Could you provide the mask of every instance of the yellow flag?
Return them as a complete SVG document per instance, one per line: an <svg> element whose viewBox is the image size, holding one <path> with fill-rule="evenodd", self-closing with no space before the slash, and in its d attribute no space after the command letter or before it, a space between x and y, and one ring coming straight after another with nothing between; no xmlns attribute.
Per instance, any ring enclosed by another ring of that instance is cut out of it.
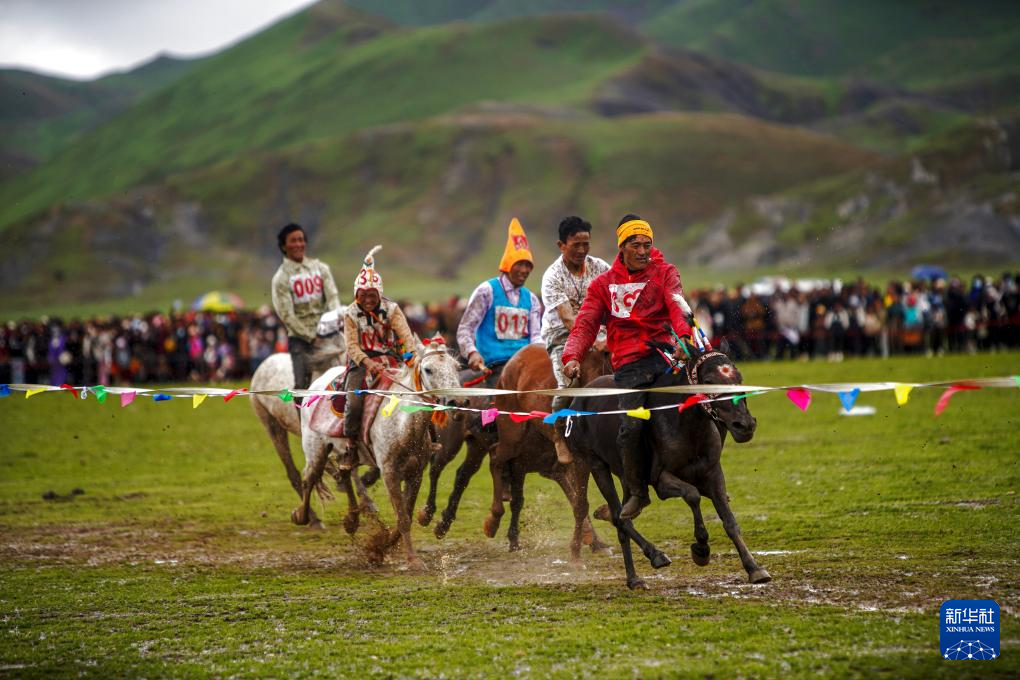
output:
<svg viewBox="0 0 1020 680"><path fill-rule="evenodd" d="M46 388L39 388L35 389L30 389L26 391L26 399L31 397L42 392L47 391Z"/></svg>
<svg viewBox="0 0 1020 680"><path fill-rule="evenodd" d="M913 387L912 385L897 384L894 388L894 390L896 401L899 406L905 405L908 401L910 392L912 391Z"/></svg>
<svg viewBox="0 0 1020 680"><path fill-rule="evenodd" d="M197 409L200 404L206 399L207 395L203 394L193 394L193 408Z"/></svg>
<svg viewBox="0 0 1020 680"><path fill-rule="evenodd" d="M383 408L381 412L384 417L390 417L398 404L400 400L396 395L391 395L388 403Z"/></svg>
<svg viewBox="0 0 1020 680"><path fill-rule="evenodd" d="M632 410L626 412L626 415L637 418L648 420L650 419L651 414L649 410L641 406L640 408Z"/></svg>

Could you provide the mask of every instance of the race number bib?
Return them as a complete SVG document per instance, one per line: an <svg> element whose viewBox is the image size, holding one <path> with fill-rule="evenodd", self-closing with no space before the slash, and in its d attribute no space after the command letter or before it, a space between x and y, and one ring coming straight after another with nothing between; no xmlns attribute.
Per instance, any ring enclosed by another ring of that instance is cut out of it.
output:
<svg viewBox="0 0 1020 680"><path fill-rule="evenodd" d="M321 275L317 272L312 273L295 275L290 278L290 285L293 301L295 305L305 303L321 298L323 293L323 281Z"/></svg>
<svg viewBox="0 0 1020 680"><path fill-rule="evenodd" d="M618 318L630 318L633 307L647 283L643 282L641 283L609 284L611 314Z"/></svg>
<svg viewBox="0 0 1020 680"><path fill-rule="evenodd" d="M496 306L494 318L496 337L501 340L518 340L524 338L528 330L529 310L514 307L502 306Z"/></svg>

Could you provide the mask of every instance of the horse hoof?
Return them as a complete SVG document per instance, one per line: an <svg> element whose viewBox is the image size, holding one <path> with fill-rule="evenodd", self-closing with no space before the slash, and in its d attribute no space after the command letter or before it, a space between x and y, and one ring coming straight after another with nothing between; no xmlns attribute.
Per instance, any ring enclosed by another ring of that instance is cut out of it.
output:
<svg viewBox="0 0 1020 680"><path fill-rule="evenodd" d="M772 578L768 572L763 568L759 568L751 573L749 576L750 583L755 584L762 584L770 582Z"/></svg>
<svg viewBox="0 0 1020 680"><path fill-rule="evenodd" d="M434 508L430 508L426 506L420 509L417 514L417 520L420 526L427 526L431 523L434 513Z"/></svg>
<svg viewBox="0 0 1020 680"><path fill-rule="evenodd" d="M666 567L671 564L671 559L665 554L661 552L658 552L651 558L650 563L653 568L658 569Z"/></svg>
<svg viewBox="0 0 1020 680"><path fill-rule="evenodd" d="M598 540L594 540L590 545L590 548L593 553L599 553L608 552L612 549L610 545Z"/></svg>
<svg viewBox="0 0 1020 680"><path fill-rule="evenodd" d="M593 512L593 517L602 521L611 522L612 520L611 513L608 504L603 504Z"/></svg>
<svg viewBox="0 0 1020 680"><path fill-rule="evenodd" d="M322 521L316 518L308 522L308 526L309 530L321 531L325 530L325 526Z"/></svg>
<svg viewBox="0 0 1020 680"><path fill-rule="evenodd" d="M376 483L380 477L380 472L378 468L370 468L361 478L362 482L366 487L370 487Z"/></svg>
<svg viewBox="0 0 1020 680"><path fill-rule="evenodd" d="M354 535L359 526L360 520L359 514L355 513L348 513L343 520L343 525L345 532L349 535Z"/></svg>
<svg viewBox="0 0 1020 680"><path fill-rule="evenodd" d="M302 526L309 524L307 513L302 506L292 511L291 518L292 522L297 525Z"/></svg>
<svg viewBox="0 0 1020 680"><path fill-rule="evenodd" d="M710 561L710 550L709 546L696 543L690 545L692 561L699 566L707 566Z"/></svg>
<svg viewBox="0 0 1020 680"><path fill-rule="evenodd" d="M499 524L499 520L490 515L483 521L483 533L489 538L494 538L496 534Z"/></svg>
<svg viewBox="0 0 1020 680"><path fill-rule="evenodd" d="M522 549L518 541L511 541L509 544L509 552L520 552Z"/></svg>
<svg viewBox="0 0 1020 680"><path fill-rule="evenodd" d="M644 580L637 577L633 579L628 579L627 583L627 587L631 590L648 590L648 586Z"/></svg>
<svg viewBox="0 0 1020 680"><path fill-rule="evenodd" d="M408 559L407 566L408 570L416 572L423 572L428 570L425 564L419 557L416 556Z"/></svg>
<svg viewBox="0 0 1020 680"><path fill-rule="evenodd" d="M443 539L447 533L449 529L449 523L442 521L435 526L434 530L434 534L437 539Z"/></svg>

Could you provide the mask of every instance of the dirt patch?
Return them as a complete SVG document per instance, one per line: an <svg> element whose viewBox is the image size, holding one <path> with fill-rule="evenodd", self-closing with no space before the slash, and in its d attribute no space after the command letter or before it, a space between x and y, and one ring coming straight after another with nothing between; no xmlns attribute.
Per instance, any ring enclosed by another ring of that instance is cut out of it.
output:
<svg viewBox="0 0 1020 680"><path fill-rule="evenodd" d="M664 542L658 546L673 558L672 566L656 571L639 552L634 555L638 573L647 582L652 593L667 598L720 598L777 603L832 605L858 611L912 612L937 610L948 594L980 593L997 601L1004 610L1020 611L1020 594L1006 587L1020 560L996 563L966 558L933 567L908 555L885 555L886 563L862 565L850 555L806 549L756 551L759 563L770 571L774 581L764 585L750 585L734 550L713 551L710 565L697 568L690 559L687 543ZM280 524L251 530L213 531L192 525L75 527L59 526L2 529L0 564L48 564L100 566L154 566L169 569L203 567L297 572L322 570L386 574L403 573L407 564L389 529L376 519L364 519L353 538L338 525L319 531ZM522 551L508 552L505 541L450 539L439 542L425 540L416 529L416 548L428 568L428 575L444 585L479 583L496 587L538 585L567 587L593 583L625 591L623 559L617 546L594 554L586 548L580 560L571 560L565 537L540 531L533 532Z"/></svg>

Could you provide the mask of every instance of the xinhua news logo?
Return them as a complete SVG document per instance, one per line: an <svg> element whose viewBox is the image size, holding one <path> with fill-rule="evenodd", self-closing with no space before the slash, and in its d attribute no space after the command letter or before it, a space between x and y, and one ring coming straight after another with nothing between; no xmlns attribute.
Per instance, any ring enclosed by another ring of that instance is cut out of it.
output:
<svg viewBox="0 0 1020 680"><path fill-rule="evenodd" d="M989 600L950 600L943 603L940 614L941 620L941 655L948 660L995 660L1000 654L1000 608L996 602Z"/></svg>

